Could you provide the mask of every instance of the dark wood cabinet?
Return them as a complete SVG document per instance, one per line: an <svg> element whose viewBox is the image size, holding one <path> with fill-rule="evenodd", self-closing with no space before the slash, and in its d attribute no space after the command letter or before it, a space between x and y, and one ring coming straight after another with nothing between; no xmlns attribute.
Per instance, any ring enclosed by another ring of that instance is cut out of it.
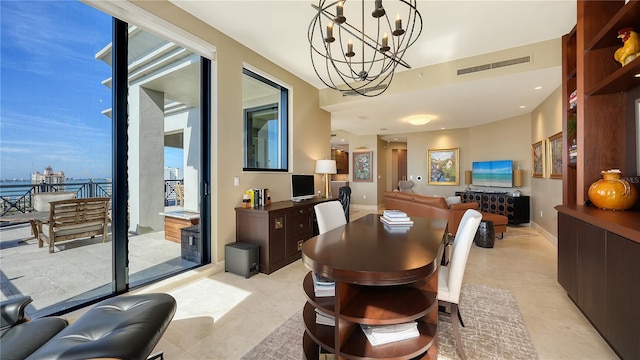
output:
<svg viewBox="0 0 640 360"><path fill-rule="evenodd" d="M602 270L606 268L605 260L606 234L604 230L590 224L582 222L577 228L577 275L578 289L577 304L593 325L598 329L606 329L605 317L604 310L606 302L606 290L605 277L606 271Z"/></svg>
<svg viewBox="0 0 640 360"><path fill-rule="evenodd" d="M558 206L558 280L571 298L618 355L623 359L640 359L640 253L640 214L637 203L632 211L605 211L588 206L588 187L599 178L602 170L620 169L625 177L638 176L637 159L636 99L640 98L640 78L634 76L640 72L640 57L622 66L613 57L615 51L624 45L616 35L625 26L640 30L640 0L577 0L577 25L571 32L563 37L563 80L562 85L563 107L563 142L569 146L572 140L568 135L571 117L575 115L577 152L576 161L572 163L567 150L563 157L563 205ZM574 90L577 94L577 105L573 110L569 103L569 96Z"/></svg>
<svg viewBox="0 0 640 360"><path fill-rule="evenodd" d="M563 213L558 213L558 238L563 240L558 242L558 262L557 273L558 281L565 289L569 297L577 304L578 298L577 260L578 253L577 246L577 229L580 225L580 221L573 218Z"/></svg>
<svg viewBox="0 0 640 360"><path fill-rule="evenodd" d="M607 297L605 316L607 323L607 339L622 359L640 359L640 251L640 244L613 233L607 233L606 248L606 259L607 269L606 273Z"/></svg>
<svg viewBox="0 0 640 360"><path fill-rule="evenodd" d="M480 207L480 211L507 216L509 224L516 225L530 222L530 200L529 196L519 196L515 197L507 193L500 193L478 192L455 192L456 196L461 196L462 202L478 202Z"/></svg>
<svg viewBox="0 0 640 360"><path fill-rule="evenodd" d="M628 211L622 212L605 211L586 206L569 205L555 207L559 211L558 220L558 281L565 289L569 296L621 359L640 359L640 344L638 336L640 332L640 258L640 213Z"/></svg>
<svg viewBox="0 0 640 360"><path fill-rule="evenodd" d="M298 202L287 201L275 202L267 206L255 208L236 208L236 241L255 244L259 246L260 272L269 274L301 258L300 249L303 242L314 236L314 205L331 199L322 198Z"/></svg>

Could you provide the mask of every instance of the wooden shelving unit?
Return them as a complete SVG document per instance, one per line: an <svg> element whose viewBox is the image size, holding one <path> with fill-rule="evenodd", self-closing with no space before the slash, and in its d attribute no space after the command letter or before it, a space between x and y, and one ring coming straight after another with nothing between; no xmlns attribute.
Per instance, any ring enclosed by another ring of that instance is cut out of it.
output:
<svg viewBox="0 0 640 360"><path fill-rule="evenodd" d="M305 328L303 339L304 359L318 359L320 351L334 354L336 359L395 359L399 360L422 359L437 359L438 298L438 261L443 253L442 240L446 226L446 220L415 218L413 227L405 233L389 233L374 213L348 224L311 239L303 245L303 262L310 270L335 281L335 296L315 297L312 273L308 273L303 282L303 287L307 300L303 313ZM419 332L419 337L373 346L361 329L361 325L389 325L405 323L415 321ZM316 309L334 317L333 326L316 324ZM377 240L371 243L372 236Z"/></svg>
<svg viewBox="0 0 640 360"><path fill-rule="evenodd" d="M573 165L569 160L568 151L564 154L563 205L586 204L588 187L600 178L600 171L615 168L620 169L625 176L637 175L635 156L636 142L633 136L635 132L635 100L639 94L640 78L634 76L640 72L640 57L623 67L613 58L614 51L623 45L617 37L618 30L625 27L633 27L640 31L640 1L633 0L626 4L621 1L578 1L578 23L572 31L563 37L563 143L569 148L572 139L567 138L567 117L573 110L569 109L568 98L572 91L577 90L577 128L576 137L578 148L578 159Z"/></svg>
<svg viewBox="0 0 640 360"><path fill-rule="evenodd" d="M622 359L640 359L640 344L636 335L640 332L640 313L637 309L640 302L640 232L638 204L632 209L624 211L601 210L589 205L587 192L590 185L601 178L600 171L616 168L621 170L624 177L638 176L637 156L636 101L640 96L640 57L622 67L613 57L615 51L623 45L616 35L621 28L631 27L640 32L640 0L607 0L603 1L577 0L577 24L573 31L563 37L563 142L570 147L570 141L567 137L567 117L572 113L567 100L572 91L577 90L577 159L574 165L569 162L568 151L564 154L563 183L563 205L557 206L558 213L558 280L578 307Z"/></svg>

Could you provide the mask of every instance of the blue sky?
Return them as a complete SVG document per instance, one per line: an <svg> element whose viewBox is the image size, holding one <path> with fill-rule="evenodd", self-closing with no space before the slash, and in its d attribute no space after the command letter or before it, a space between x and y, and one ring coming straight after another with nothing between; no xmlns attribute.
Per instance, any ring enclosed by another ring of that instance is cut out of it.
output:
<svg viewBox="0 0 640 360"><path fill-rule="evenodd" d="M62 170L67 177L82 178L97 178L112 177L111 172L111 120L100 112L111 107L111 90L100 83L111 76L111 67L95 58L95 54L111 42L111 17L82 3L75 1L14 1L0 0L0 179L29 178L31 173L44 170L48 166L52 166L55 173ZM170 151L166 153L168 166L181 167L181 156L176 156L176 151Z"/></svg>

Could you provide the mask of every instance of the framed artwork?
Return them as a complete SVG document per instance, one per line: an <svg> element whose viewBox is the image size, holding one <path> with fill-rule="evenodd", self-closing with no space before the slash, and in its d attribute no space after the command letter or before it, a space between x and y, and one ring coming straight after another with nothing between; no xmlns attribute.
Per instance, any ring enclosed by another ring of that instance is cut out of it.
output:
<svg viewBox="0 0 640 360"><path fill-rule="evenodd" d="M549 153L548 157L550 165L549 168L549 178L554 179L562 179L563 161L562 154L563 156L563 149L562 132L560 132L548 138L549 149Z"/></svg>
<svg viewBox="0 0 640 360"><path fill-rule="evenodd" d="M459 148L453 148L451 149L436 149L428 150L428 185L459 185Z"/></svg>
<svg viewBox="0 0 640 360"><path fill-rule="evenodd" d="M544 172L545 168L544 166L545 148L543 140L538 142L531 145L532 152L532 177L537 178L544 178L545 174Z"/></svg>
<svg viewBox="0 0 640 360"><path fill-rule="evenodd" d="M372 157L373 151L359 151L357 152L353 152L353 177L352 181L357 182L372 182L373 180L372 174L373 168Z"/></svg>

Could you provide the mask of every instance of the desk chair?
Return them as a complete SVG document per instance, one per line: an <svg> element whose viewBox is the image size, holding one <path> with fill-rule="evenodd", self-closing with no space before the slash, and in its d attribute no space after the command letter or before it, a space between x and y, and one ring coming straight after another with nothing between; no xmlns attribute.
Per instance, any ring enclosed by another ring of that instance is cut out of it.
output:
<svg viewBox="0 0 640 360"><path fill-rule="evenodd" d="M482 217L481 213L475 210L470 209L466 211L461 220L455 237L451 252L451 258L447 266L441 266L438 275L438 302L440 306L450 307L450 315L456 346L456 351L462 360L467 360L463 349L458 324L458 320L464 328L464 325L458 307L464 273L469 252Z"/></svg>
<svg viewBox="0 0 640 360"><path fill-rule="evenodd" d="M315 205L314 208L318 224L319 234L322 234L328 231L338 227L346 224L346 219L342 205L339 201L330 201Z"/></svg>
<svg viewBox="0 0 640 360"><path fill-rule="evenodd" d="M345 217L347 224L349 221L350 202L351 192L351 188L348 186L344 186L339 188L339 200L342 205L344 211Z"/></svg>

